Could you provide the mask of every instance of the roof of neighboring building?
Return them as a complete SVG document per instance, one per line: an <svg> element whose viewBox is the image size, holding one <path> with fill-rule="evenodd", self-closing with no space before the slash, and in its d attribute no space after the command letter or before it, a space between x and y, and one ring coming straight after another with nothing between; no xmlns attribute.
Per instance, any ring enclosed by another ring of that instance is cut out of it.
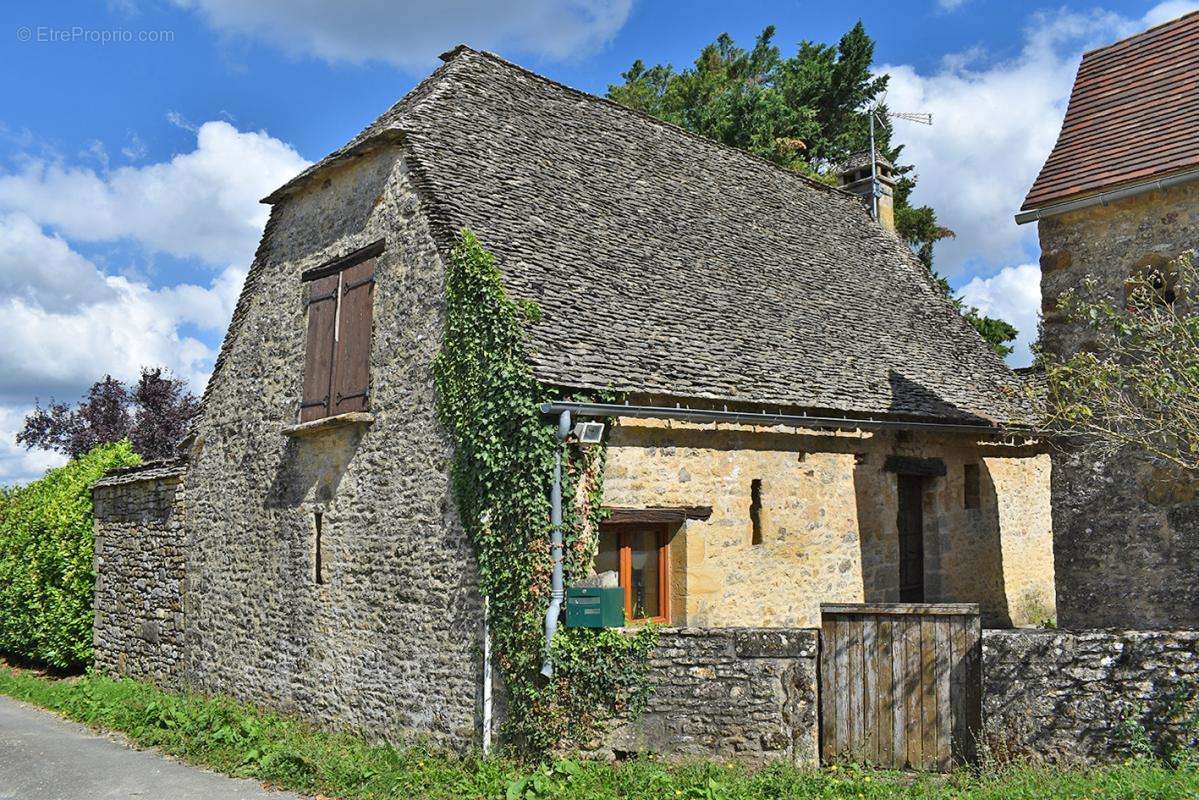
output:
<svg viewBox="0 0 1199 800"><path fill-rule="evenodd" d="M1027 210L1091 195L1121 186L1144 182L1199 167L1199 129L1193 120L1199 109L1199 12L1194 12L1108 46L1084 54L1057 142L1021 207Z"/></svg>
<svg viewBox="0 0 1199 800"><path fill-rule="evenodd" d="M947 300L905 244L873 223L859 198L609 101L566 87L487 54L461 46L444 57L447 62L346 146L266 198L277 203L323 167L400 130L439 246L448 250L463 227L469 227L496 256L510 294L539 303L542 318L530 328L531 359L538 378L549 384L846 412L979 422L1011 419L1010 402L1020 383Z"/></svg>
<svg viewBox="0 0 1199 800"><path fill-rule="evenodd" d="M136 466L113 469L105 473L104 477L93 483L92 488L108 487L181 476L185 473L187 466L186 460L182 458L148 460Z"/></svg>

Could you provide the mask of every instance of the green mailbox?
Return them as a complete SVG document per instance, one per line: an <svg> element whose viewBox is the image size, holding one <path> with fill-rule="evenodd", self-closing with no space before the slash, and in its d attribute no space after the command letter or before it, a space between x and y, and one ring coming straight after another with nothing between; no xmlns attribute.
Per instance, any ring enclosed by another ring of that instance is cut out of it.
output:
<svg viewBox="0 0 1199 800"><path fill-rule="evenodd" d="M566 626L571 627L606 628L625 626L624 603L624 592L620 587L603 588L581 587L571 587L566 590Z"/></svg>

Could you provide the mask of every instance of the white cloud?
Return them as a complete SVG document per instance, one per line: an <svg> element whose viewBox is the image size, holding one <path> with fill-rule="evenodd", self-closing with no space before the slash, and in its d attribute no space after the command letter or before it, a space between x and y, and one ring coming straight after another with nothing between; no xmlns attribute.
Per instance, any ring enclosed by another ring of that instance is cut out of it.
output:
<svg viewBox="0 0 1199 800"><path fill-rule="evenodd" d="M960 7L966 0L938 0L938 4L942 10L949 11L953 11Z"/></svg>
<svg viewBox="0 0 1199 800"><path fill-rule="evenodd" d="M53 311L71 310L87 302L101 301L115 297L114 293L92 263L74 251L59 237L46 235L38 225L25 214L0 214L0 296L18 300Z"/></svg>
<svg viewBox="0 0 1199 800"><path fill-rule="evenodd" d="M1056 140L1081 53L1199 7L1199 2L1169 0L1152 8L1142 19L1131 19L1109 12L1078 13L1067 11L1032 15L1019 56L989 63L985 49L947 56L937 71L923 74L910 65L884 65L878 70L892 74L887 103L892 110L931 112L935 120L932 127L896 122L898 140L906 144L903 159L918 166L919 180L913 201L933 205L941 222L956 232L958 238L937 245L937 267L952 278L967 269L986 272L1029 257L1036 249L1035 226L1016 227L1012 217Z"/></svg>
<svg viewBox="0 0 1199 800"><path fill-rule="evenodd" d="M1040 270L1037 264L1023 264L1018 266L1006 267L990 278L975 278L960 289L959 293L967 305L976 307L985 315L1004 319L1017 328L1019 334L1014 344L1014 351L1008 358L1009 364L1016 367L1029 365L1032 360L1030 346L1036 341L1041 299L1040 290Z"/></svg>
<svg viewBox="0 0 1199 800"><path fill-rule="evenodd" d="M216 352L203 342L179 331L186 322L214 332L225 329L245 273L241 267L229 267L207 287L184 285L156 290L120 277L106 276L114 296L69 312L53 312L15 297L0 305L0 438L0 485L31 480L64 460L53 454L26 450L14 440L35 399L75 402L91 383L108 373L127 381L135 379L142 366L164 366L187 381L192 392L202 393Z"/></svg>
<svg viewBox="0 0 1199 800"><path fill-rule="evenodd" d="M194 390L203 390L215 352L202 341L179 332L182 324L217 333L225 328L245 275L244 266L229 266L207 286L184 284L157 289L121 276L106 274L74 251L63 252L63 240L42 233L29 235L28 221L17 216L0 220L0 243L9 240L8 230L15 227L22 238L22 250L7 254L5 275L18 286L0 304L0 402L24 403L53 394L61 400L72 400L89 384L106 373L125 379L134 378L142 366L165 366L188 380ZM87 296L78 296L70 303L43 301L57 284L51 269L48 276L38 267L54 258L71 263L77 284L91 288Z"/></svg>
<svg viewBox="0 0 1199 800"><path fill-rule="evenodd" d="M67 460L63 455L37 450L27 450L15 441L16 434L22 429L25 416L32 411L32 407L7 407L0 404L0 486L23 483L41 476L46 469L62 465Z"/></svg>
<svg viewBox="0 0 1199 800"><path fill-rule="evenodd" d="M1145 27L1152 27L1174 19L1199 8L1199 4L1191 0L1168 0L1155 6L1147 12L1143 19Z"/></svg>
<svg viewBox="0 0 1199 800"><path fill-rule="evenodd" d="M129 135L129 139L127 144L121 148L121 154L129 161L138 162L147 156L147 149L145 144L136 132L131 131Z"/></svg>
<svg viewBox="0 0 1199 800"><path fill-rule="evenodd" d="M209 121L198 128L196 149L166 161L142 166L126 166L105 172L38 159L27 160L20 172L0 176L0 210L19 211L43 226L51 226L69 240L98 242L132 239L147 250L200 259L214 265L249 261L269 212L258 200L309 165L292 147L262 132L244 132L223 121Z"/></svg>
<svg viewBox="0 0 1199 800"><path fill-rule="evenodd" d="M218 338L228 322L246 273L242 263L225 267L207 286L185 283L156 289L141 281L106 273L58 237L43 230L25 214L0 214L0 485L37 478L45 468L63 462L57 455L25 450L14 439L35 399L74 402L90 384L107 373L126 380L135 379L142 366L164 366L188 381L193 392L203 391L215 354L214 347L185 332L185 325Z"/></svg>
<svg viewBox="0 0 1199 800"><path fill-rule="evenodd" d="M437 54L463 42L478 48L495 50L508 49L558 60L578 57L593 52L609 41L626 22L633 0L456 0L401 2L393 0L361 0L351 4L331 3L320 0L260 0L249 4L240 0L175 0L177 5L198 10L211 26L224 33L259 37L296 55L310 55L332 62L383 61L406 69L423 70L433 63Z"/></svg>

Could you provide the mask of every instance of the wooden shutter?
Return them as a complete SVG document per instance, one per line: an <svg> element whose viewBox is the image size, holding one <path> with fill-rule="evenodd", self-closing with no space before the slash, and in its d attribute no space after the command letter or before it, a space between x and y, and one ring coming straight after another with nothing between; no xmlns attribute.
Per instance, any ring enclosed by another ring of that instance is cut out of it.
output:
<svg viewBox="0 0 1199 800"><path fill-rule="evenodd" d="M309 282L308 320L303 388L300 413L300 422L307 422L329 416L332 397L332 376L340 274L334 274Z"/></svg>
<svg viewBox="0 0 1199 800"><path fill-rule="evenodd" d="M367 410L369 403L369 362L371 347L372 313L375 259L372 258L349 267L341 272L341 298L338 321L331 415Z"/></svg>

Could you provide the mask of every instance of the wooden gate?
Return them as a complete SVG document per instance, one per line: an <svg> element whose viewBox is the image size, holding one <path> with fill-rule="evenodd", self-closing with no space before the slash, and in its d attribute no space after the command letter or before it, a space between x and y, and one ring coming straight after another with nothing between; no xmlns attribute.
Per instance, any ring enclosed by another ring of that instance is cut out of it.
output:
<svg viewBox="0 0 1199 800"><path fill-rule="evenodd" d="M981 724L981 634L978 604L826 604L822 606L820 673L821 751L824 762L850 761L888 768L946 771L955 764L974 761L976 740Z"/></svg>

